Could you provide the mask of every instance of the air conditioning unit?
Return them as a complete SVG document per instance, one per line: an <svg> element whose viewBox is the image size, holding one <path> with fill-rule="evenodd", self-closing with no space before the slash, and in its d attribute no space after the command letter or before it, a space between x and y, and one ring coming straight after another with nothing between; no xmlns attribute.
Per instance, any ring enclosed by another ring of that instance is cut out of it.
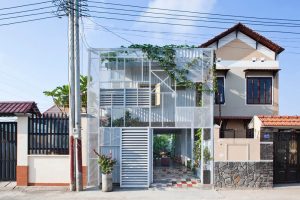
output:
<svg viewBox="0 0 300 200"><path fill-rule="evenodd" d="M222 60L222 58L217 58L217 62L221 62Z"/></svg>
<svg viewBox="0 0 300 200"><path fill-rule="evenodd" d="M252 62L256 62L257 58L256 60L256 57L252 57Z"/></svg>
<svg viewBox="0 0 300 200"><path fill-rule="evenodd" d="M265 61L265 57L261 57L260 61L261 59L261 62L264 62Z"/></svg>

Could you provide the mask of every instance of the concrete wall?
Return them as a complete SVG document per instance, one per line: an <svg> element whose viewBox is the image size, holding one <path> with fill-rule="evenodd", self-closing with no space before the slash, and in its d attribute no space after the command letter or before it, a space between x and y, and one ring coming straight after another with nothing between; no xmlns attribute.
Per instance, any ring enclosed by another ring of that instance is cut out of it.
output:
<svg viewBox="0 0 300 200"><path fill-rule="evenodd" d="M18 130L17 131L17 185L20 186L34 185L37 186L62 186L69 185L70 179L70 159L69 155L28 155L28 116L24 115L22 116L18 116L17 121ZM87 181L87 129L87 119L84 115L82 118L82 163L83 167L82 172L83 180L83 184L86 185Z"/></svg>
<svg viewBox="0 0 300 200"><path fill-rule="evenodd" d="M260 140L258 136L256 136L252 139L248 138L220 138L219 135L219 128L215 128L214 135L214 161L227 161L225 162L232 161L260 161Z"/></svg>
<svg viewBox="0 0 300 200"><path fill-rule="evenodd" d="M28 164L29 168L28 172L28 185L68 185L70 181L70 178L69 155L29 155L28 158Z"/></svg>

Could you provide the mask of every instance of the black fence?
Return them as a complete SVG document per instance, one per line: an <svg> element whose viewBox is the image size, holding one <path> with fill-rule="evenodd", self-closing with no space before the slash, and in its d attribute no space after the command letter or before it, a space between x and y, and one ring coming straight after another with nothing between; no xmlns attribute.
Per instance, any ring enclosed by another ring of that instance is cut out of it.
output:
<svg viewBox="0 0 300 200"><path fill-rule="evenodd" d="M17 123L15 122L0 122L0 181L15 181L16 179L16 174L17 154Z"/></svg>
<svg viewBox="0 0 300 200"><path fill-rule="evenodd" d="M65 155L69 154L69 119L67 115L44 115L38 116L30 117L28 123L28 154L44 154Z"/></svg>

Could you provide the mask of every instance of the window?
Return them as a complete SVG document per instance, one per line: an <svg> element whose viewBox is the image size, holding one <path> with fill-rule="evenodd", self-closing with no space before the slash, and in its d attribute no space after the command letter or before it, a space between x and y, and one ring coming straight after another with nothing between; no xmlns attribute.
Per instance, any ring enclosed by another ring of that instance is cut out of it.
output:
<svg viewBox="0 0 300 200"><path fill-rule="evenodd" d="M215 94L215 104L224 104L225 102L224 84L224 77L217 77L217 90Z"/></svg>
<svg viewBox="0 0 300 200"><path fill-rule="evenodd" d="M252 78L247 78L247 104L272 104L272 78L270 77L250 77Z"/></svg>

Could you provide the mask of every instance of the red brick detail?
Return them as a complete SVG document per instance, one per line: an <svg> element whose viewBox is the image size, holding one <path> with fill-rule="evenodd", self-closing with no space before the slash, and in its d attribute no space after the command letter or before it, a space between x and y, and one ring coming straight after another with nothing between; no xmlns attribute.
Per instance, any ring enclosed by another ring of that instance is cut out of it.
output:
<svg viewBox="0 0 300 200"><path fill-rule="evenodd" d="M187 184L187 187L193 187L193 184Z"/></svg>
<svg viewBox="0 0 300 200"><path fill-rule="evenodd" d="M192 181L192 184L197 184L197 182L196 181Z"/></svg>
<svg viewBox="0 0 300 200"><path fill-rule="evenodd" d="M177 187L182 187L182 184L176 184Z"/></svg>
<svg viewBox="0 0 300 200"><path fill-rule="evenodd" d="M17 166L16 169L16 174L17 186L28 186L28 166Z"/></svg>
<svg viewBox="0 0 300 200"><path fill-rule="evenodd" d="M82 172L83 186L86 186L87 184L87 166L82 166Z"/></svg>
<svg viewBox="0 0 300 200"><path fill-rule="evenodd" d="M69 183L28 183L28 186L69 186Z"/></svg>

